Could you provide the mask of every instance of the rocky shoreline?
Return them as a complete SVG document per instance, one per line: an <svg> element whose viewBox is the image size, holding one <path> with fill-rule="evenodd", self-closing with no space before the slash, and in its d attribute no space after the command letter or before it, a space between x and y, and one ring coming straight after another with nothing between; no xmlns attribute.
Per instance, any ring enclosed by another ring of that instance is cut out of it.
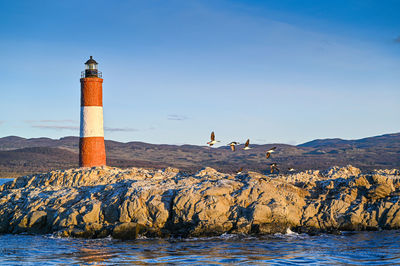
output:
<svg viewBox="0 0 400 266"><path fill-rule="evenodd" d="M53 171L48 173L24 176L0 186L0 233L23 233L44 234L51 233L65 237L99 238L109 236L120 239L134 239L141 236L152 237L183 237L219 235L224 233L261 235L261 234L284 233L289 228L293 231L310 233L360 230L400 229L400 171L395 169L391 170L377 170L370 173L363 173L357 168L348 166L343 168L334 167L324 171L309 171L287 175L265 175L254 172L237 175L221 173L211 168L205 168L194 175L188 175L174 168L168 168L161 170L148 170L140 168L121 169L109 167L85 168Z"/></svg>

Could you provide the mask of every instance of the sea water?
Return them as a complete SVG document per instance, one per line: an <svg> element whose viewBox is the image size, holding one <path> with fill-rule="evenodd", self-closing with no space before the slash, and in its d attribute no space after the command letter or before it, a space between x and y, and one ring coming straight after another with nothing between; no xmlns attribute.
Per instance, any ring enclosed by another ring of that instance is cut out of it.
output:
<svg viewBox="0 0 400 266"><path fill-rule="evenodd" d="M0 178L0 185L1 185L7 182L14 180L15 179L5 178Z"/></svg>
<svg viewBox="0 0 400 266"><path fill-rule="evenodd" d="M395 230L391 231L359 232L343 232L339 234L323 234L311 236L306 234L298 234L290 231L286 234L278 234L260 237L254 237L225 234L219 237L178 239L174 238L164 239L141 239L129 241L114 240L110 237L102 239L88 239L58 238L51 235L0 235L0 264L11 265L42 265L99 264L104 265L127 264L180 264L203 265L211 264L215 265L234 264L250 265L271 264L346 264L366 265L400 264L400 231ZM0 184L4 182L1 178Z"/></svg>
<svg viewBox="0 0 400 266"><path fill-rule="evenodd" d="M183 264L202 265L241 264L245 265L272 264L349 264L366 265L400 264L400 231L377 231L375 232L345 232L339 235L322 234L313 236L295 233L282 235L278 234L264 237L253 237L233 235L223 235L219 237L207 238L172 239L141 239L129 241L116 240L109 237L102 239L86 239L58 238L51 235L0 235L0 264L14 265L87 264L99 264L104 265L127 264Z"/></svg>

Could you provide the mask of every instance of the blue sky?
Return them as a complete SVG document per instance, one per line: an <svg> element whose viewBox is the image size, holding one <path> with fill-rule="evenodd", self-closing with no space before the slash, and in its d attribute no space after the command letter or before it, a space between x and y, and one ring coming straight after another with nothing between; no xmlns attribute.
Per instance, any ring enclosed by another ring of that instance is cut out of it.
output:
<svg viewBox="0 0 400 266"><path fill-rule="evenodd" d="M212 129L223 143L235 140L243 142L249 137L253 143L270 143L275 142L297 144L317 138L329 138L336 137L352 139L400 131L400 28L400 1L224 1L220 0L200 1L12 1L0 0L0 136L45 137L57 138L79 134L80 74L88 57L93 54L103 74L105 137L112 140L176 144L205 144Z"/></svg>

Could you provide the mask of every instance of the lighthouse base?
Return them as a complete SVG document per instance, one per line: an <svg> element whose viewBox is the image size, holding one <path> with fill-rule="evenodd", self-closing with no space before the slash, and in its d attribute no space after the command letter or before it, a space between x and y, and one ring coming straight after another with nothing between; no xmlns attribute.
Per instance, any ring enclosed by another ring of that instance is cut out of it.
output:
<svg viewBox="0 0 400 266"><path fill-rule="evenodd" d="M79 155L79 167L85 167L106 166L106 155L105 150L104 137L85 137L80 139L79 146L80 150Z"/></svg>

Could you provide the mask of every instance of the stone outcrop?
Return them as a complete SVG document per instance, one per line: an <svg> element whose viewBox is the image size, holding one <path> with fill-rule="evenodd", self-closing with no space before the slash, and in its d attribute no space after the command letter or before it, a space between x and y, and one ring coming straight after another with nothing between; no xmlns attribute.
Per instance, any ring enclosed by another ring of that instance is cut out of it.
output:
<svg viewBox="0 0 400 266"><path fill-rule="evenodd" d="M0 233L55 233L61 236L67 236L91 238L111 236L121 239L132 239L140 236L157 237L180 236L184 237L217 235L225 233L242 234L267 234L285 232L289 228L293 231L313 233L323 231L396 229L400 228L400 170L379 170L366 174L361 173L359 169L350 166L342 168L334 167L325 171L309 171L287 175L264 175L254 172L238 175L223 174L211 168L205 168L194 175L187 175L174 168L168 168L161 170L149 170L138 168L122 169L107 167L71 169L20 177L12 181L0 186Z"/></svg>

